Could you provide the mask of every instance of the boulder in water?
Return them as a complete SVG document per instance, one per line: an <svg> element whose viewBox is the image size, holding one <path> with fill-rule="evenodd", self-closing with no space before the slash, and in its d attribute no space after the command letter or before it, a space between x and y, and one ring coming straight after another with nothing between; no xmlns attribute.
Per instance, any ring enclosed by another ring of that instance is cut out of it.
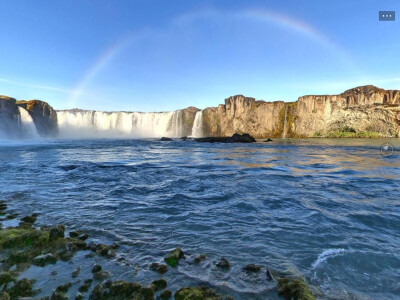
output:
<svg viewBox="0 0 400 300"><path fill-rule="evenodd" d="M249 264L244 267L243 266L243 271L245 271L247 273L257 273L261 270L261 266L253 264Z"/></svg>
<svg viewBox="0 0 400 300"><path fill-rule="evenodd" d="M180 249L182 248L176 248L167 255L164 259L167 264L172 267L175 267L178 263L181 258L184 258L184 252Z"/></svg>
<svg viewBox="0 0 400 300"><path fill-rule="evenodd" d="M167 137L163 137L159 140L164 141L172 141L172 139Z"/></svg>
<svg viewBox="0 0 400 300"><path fill-rule="evenodd" d="M263 141L264 142L269 142L273 141L273 140L269 138Z"/></svg>
<svg viewBox="0 0 400 300"><path fill-rule="evenodd" d="M231 137L212 137L196 138L195 141L200 142L219 143L252 143L257 141L253 138L253 137L246 133L241 135L241 134L234 133Z"/></svg>
<svg viewBox="0 0 400 300"><path fill-rule="evenodd" d="M219 261L215 262L215 266L223 269L228 269L230 268L230 264L228 260L226 258L222 257Z"/></svg>

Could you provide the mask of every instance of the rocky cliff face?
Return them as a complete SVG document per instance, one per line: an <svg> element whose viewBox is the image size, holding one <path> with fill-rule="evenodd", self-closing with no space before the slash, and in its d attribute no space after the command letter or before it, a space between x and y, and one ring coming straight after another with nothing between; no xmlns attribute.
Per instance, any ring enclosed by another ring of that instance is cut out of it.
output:
<svg viewBox="0 0 400 300"><path fill-rule="evenodd" d="M245 97L241 95L236 95L225 100L225 105L220 105L217 107L206 108L203 112L203 131L205 136L230 136L236 133L248 133L255 137L260 138L267 136L275 136L281 125L280 118L281 111L284 109L285 103L282 101L271 102L257 101L253 98Z"/></svg>
<svg viewBox="0 0 400 300"><path fill-rule="evenodd" d="M400 135L400 91L396 90L385 90L372 86L364 86L348 90L341 94L328 96L302 96L295 104L292 114L293 120L290 124L290 129L293 136L323 136L328 135L332 132L342 131L346 128L349 130L357 132L373 132L385 137Z"/></svg>
<svg viewBox="0 0 400 300"><path fill-rule="evenodd" d="M20 129L19 113L16 104L16 99L6 96L0 96L0 136L9 137L17 137Z"/></svg>
<svg viewBox="0 0 400 300"><path fill-rule="evenodd" d="M247 133L257 138L280 137L400 137L400 90L385 90L369 85L354 88L337 95L316 95L302 96L295 102L286 102L280 101L270 102L260 101L241 95L233 96L226 99L224 104L217 107L209 107L203 110L198 121L194 127L194 120L199 109L191 107L173 112L172 117L166 128L157 128L166 131L171 128L174 136L191 136L195 127L201 131L203 136L231 136L235 133ZM4 96L0 96L0 132L16 137L21 130L21 113L26 114L26 110L32 119L39 136L54 136L58 133L57 114L50 105L40 100L20 101ZM19 111L18 106L24 109L23 111ZM145 123L150 127L154 125ZM131 113L133 119L135 113ZM135 130L140 130L140 126Z"/></svg>
<svg viewBox="0 0 400 300"><path fill-rule="evenodd" d="M192 130L195 117L197 111L199 111L199 109L195 107L189 107L187 108L182 110L182 121L183 125L182 132L182 136L189 136L192 134Z"/></svg>
<svg viewBox="0 0 400 300"><path fill-rule="evenodd" d="M26 137L27 132L25 132L29 126L25 125L21 113L24 112L34 122L34 129L39 135L44 137L49 136L54 136L58 133L57 117L56 113L51 106L45 102L37 100L25 101L16 101L16 99L6 96L0 96L0 137L9 138L17 138ZM27 111L21 110L22 108Z"/></svg>
<svg viewBox="0 0 400 300"><path fill-rule="evenodd" d="M240 95L231 97L225 100L225 105L207 108L203 112L203 130L206 136L229 136L235 133L248 133L257 138L274 137L299 137L334 136L339 133L343 134L347 132L352 134L348 136L376 136L389 137L400 136L400 90L385 90L372 86L362 86L344 92L338 95L324 95L320 96L314 95L300 97L297 102L285 102L281 101L271 102L260 101Z"/></svg>
<svg viewBox="0 0 400 300"><path fill-rule="evenodd" d="M56 111L47 103L39 100L34 100L26 101L22 100L20 101L16 101L16 105L22 107L28 111L32 118L36 127L37 131L39 135L45 137L49 137L56 136L58 132L57 115Z"/></svg>

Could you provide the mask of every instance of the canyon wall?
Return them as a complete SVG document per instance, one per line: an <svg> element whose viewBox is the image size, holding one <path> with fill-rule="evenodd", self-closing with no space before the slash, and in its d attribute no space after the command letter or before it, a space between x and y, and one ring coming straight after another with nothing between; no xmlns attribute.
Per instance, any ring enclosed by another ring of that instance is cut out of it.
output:
<svg viewBox="0 0 400 300"><path fill-rule="evenodd" d="M285 102L281 101L271 102L260 101L240 95L231 97L225 100L225 104L217 107L210 107L203 110L203 130L206 136L229 136L235 133L248 133L256 138L277 137L304 137L333 136L337 133L351 133L367 136L396 137L400 136L400 90L384 90L370 85L355 88L338 95L316 95L302 96L295 102Z"/></svg>
<svg viewBox="0 0 400 300"><path fill-rule="evenodd" d="M7 96L0 96L0 136L6 135L12 137L28 136L53 137L57 136L82 138L93 137L123 137L127 138L168 136L172 137L191 136L230 136L236 133L248 133L256 138L281 137L291 138L306 137L400 137L400 90L382 90L374 86L369 85L351 89L337 95L314 95L302 96L295 102L286 102L282 101L268 102L239 95L226 98L225 104L200 110L194 107L168 112L112 112L73 110L56 111L47 103L39 100L19 101Z"/></svg>

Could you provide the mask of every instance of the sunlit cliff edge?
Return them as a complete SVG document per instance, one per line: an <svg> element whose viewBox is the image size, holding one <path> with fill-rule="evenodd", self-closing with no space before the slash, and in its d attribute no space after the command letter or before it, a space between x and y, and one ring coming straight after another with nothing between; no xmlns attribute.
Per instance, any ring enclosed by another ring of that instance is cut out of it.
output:
<svg viewBox="0 0 400 300"><path fill-rule="evenodd" d="M56 137L67 128L74 128L79 132L86 130L97 133L96 137L101 137L103 132L107 132L109 137L113 135L127 137L149 137L168 136L175 137L195 135L200 136L229 136L235 133L248 133L256 138L279 137L291 138L310 137L400 137L400 90L384 90L371 85L351 89L337 95L309 95L300 97L296 102L289 102L279 101L269 102L239 95L229 97L217 107L208 107L201 111L195 107L191 107L173 112L152 113L124 112L105 112L78 110L70 110L56 111L47 103L39 100L23 101L17 101L13 98L5 96L0 96L0 134L15 137L24 136L25 123L30 121L20 119L22 113L28 112L36 128L38 135L44 137Z"/></svg>

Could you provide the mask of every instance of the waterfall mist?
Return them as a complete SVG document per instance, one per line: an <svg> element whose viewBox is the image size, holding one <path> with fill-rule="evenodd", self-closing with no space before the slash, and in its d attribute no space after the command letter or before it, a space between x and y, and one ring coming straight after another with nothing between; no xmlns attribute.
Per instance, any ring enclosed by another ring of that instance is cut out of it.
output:
<svg viewBox="0 0 400 300"><path fill-rule="evenodd" d="M182 111L180 110L169 112L144 113L140 112L110 112L94 111L72 110L65 110L63 111L57 111L58 124L59 130L59 137L64 138L117 138L136 137L153 138L165 136L172 137L180 137L183 130Z"/></svg>

